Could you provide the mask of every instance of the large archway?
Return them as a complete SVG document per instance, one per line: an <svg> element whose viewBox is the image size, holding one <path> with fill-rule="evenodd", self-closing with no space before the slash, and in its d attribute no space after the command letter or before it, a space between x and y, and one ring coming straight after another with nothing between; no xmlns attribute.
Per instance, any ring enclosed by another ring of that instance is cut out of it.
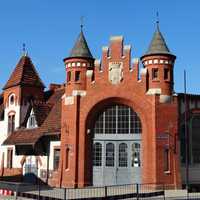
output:
<svg viewBox="0 0 200 200"><path fill-rule="evenodd" d="M140 152L142 127L140 118L134 110L130 107L126 105L115 103L117 104L106 105L102 110L98 112L92 124L91 130L93 134L93 157L92 161L93 165L92 169L93 179L93 185L115 185L137 183L141 183L141 157Z"/></svg>

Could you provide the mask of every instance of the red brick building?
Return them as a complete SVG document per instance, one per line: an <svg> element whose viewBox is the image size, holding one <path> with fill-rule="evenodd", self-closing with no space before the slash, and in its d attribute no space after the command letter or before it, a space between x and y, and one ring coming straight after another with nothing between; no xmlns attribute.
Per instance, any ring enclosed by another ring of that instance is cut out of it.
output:
<svg viewBox="0 0 200 200"><path fill-rule="evenodd" d="M95 60L90 51L82 30L69 56L64 59L66 70L66 85L51 85L50 89L44 92L44 85L38 75L29 57L24 54L6 85L2 94L1 113L12 100L10 94L14 94L16 105L20 105L20 122L17 130L13 130L4 141L4 145L13 145L17 155L21 155L20 159L21 165L17 168L22 169L27 157L32 155L36 157L35 164L40 171L37 175L51 185L66 187L82 187L90 185L108 185L138 183L152 183L156 185L165 184L169 185L173 188L177 188L184 184L184 171L185 143L184 132L181 128L184 124L183 120L184 106L183 95L174 93L174 67L176 56L170 52L162 35L158 24L147 52L139 59L131 59L131 46L125 45L122 36L111 37L109 46L103 47L101 61ZM187 95L188 99L188 123L192 125L191 129L194 133L191 137L193 144L191 148L191 171L191 180L195 179L198 166L193 164L200 162L198 142L200 138L198 135L200 114L200 97L196 95ZM33 112L38 127L31 128L26 125L30 120L30 116ZM56 167L49 168L52 162ZM4 113L2 120L8 116Z"/></svg>

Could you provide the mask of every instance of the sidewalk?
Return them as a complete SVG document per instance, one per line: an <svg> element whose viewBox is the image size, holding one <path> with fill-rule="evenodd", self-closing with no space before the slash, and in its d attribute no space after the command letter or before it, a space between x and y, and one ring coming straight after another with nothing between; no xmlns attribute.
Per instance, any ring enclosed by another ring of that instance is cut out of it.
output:
<svg viewBox="0 0 200 200"><path fill-rule="evenodd" d="M15 200L15 197L13 196L6 196L0 195L0 200ZM21 197L17 197L17 200L35 200L33 199Z"/></svg>

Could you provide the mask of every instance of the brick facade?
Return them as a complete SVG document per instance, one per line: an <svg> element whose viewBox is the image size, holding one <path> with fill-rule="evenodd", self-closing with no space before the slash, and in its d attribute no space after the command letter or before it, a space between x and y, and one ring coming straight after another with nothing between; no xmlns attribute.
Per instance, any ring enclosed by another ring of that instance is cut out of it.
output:
<svg viewBox="0 0 200 200"><path fill-rule="evenodd" d="M165 82L161 74L165 64L159 64L159 76L160 82L153 83L150 74L151 70L151 66L146 66L146 72L141 74L141 78L138 77L139 67L139 61L136 59L131 65L131 50L129 46L123 46L123 37L112 37L109 48L104 46L101 63L95 62L92 66L88 67L89 62L91 65L91 60L86 58L76 59L78 58L70 58L65 60L67 74L71 70L71 80L66 85L66 92L62 99L61 160L59 170L59 174L57 182L57 186L70 187L83 187L88 185L92 185L92 140L93 136L91 130L95 119L100 110L108 105L116 103L130 106L140 117L142 124L142 183L154 183L158 185L162 183L170 184L173 188L180 187L179 163L177 156L179 153L177 147L175 147L174 142L177 143L176 138L178 123L178 111L177 98L172 96L173 84L173 68L172 64L166 66L171 69L171 74L169 80ZM120 63L122 67L122 77L118 84L113 84L109 78L109 66L113 63ZM170 168L169 172L165 173L163 169L163 150L165 145L170 146L169 150L170 154L169 158ZM162 89L162 94L147 95L148 90L155 87ZM158 135L166 131L170 133L169 139L159 139ZM169 95L171 99L166 102L160 102L160 95ZM76 70L81 72L80 79L77 83L74 78ZM156 56L156 59L171 59L171 56ZM81 67L76 67L77 63L88 63ZM169 118L172 127L169 131ZM144 63L148 59L144 57L142 57ZM91 72L92 76L86 76ZM152 60L154 57L147 57ZM95 77L93 81L91 77Z"/></svg>

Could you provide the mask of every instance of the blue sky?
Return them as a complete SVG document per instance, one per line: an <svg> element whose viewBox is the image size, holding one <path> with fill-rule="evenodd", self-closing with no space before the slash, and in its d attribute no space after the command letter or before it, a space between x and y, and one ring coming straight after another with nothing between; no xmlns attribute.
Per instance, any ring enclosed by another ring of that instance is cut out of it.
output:
<svg viewBox="0 0 200 200"><path fill-rule="evenodd" d="M0 0L0 73L1 77L0 82L0 88L2 88L6 82L19 59L22 53L22 44L26 43L28 52L42 79L48 88L49 82L62 83L65 81L65 71L62 59L68 56L69 52L73 45L76 38L80 31L80 17L84 15L84 32L91 50L95 58L101 58L101 47L109 44L109 39L111 35L123 35L125 40L125 44L132 44L132 57L140 57L147 49L155 29L156 13L158 10L160 21L160 28L170 49L177 57L174 73L175 79L175 92L183 92L183 70L187 69L188 92L200 94L200 20L200 1L196 0L169 0L165 1L159 0L75 0L14 0Z"/></svg>

